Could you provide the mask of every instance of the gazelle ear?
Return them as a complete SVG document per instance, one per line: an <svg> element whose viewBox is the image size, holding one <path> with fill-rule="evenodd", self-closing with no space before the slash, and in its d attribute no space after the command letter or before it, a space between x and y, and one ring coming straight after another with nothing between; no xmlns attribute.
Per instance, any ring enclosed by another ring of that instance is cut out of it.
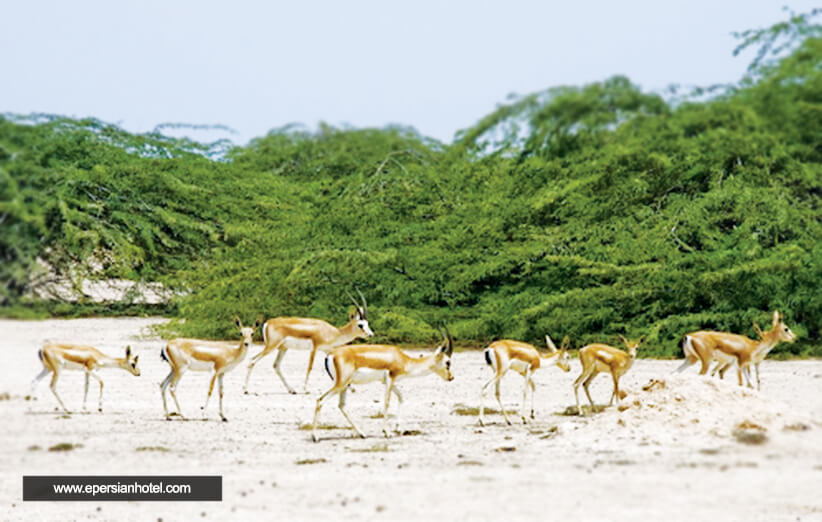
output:
<svg viewBox="0 0 822 522"><path fill-rule="evenodd" d="M774 326L778 325L781 319L780 314L778 311L774 311L772 321L772 325Z"/></svg>
<svg viewBox="0 0 822 522"><path fill-rule="evenodd" d="M358 308L354 306L350 306L348 312L348 316L349 320L353 320L358 318L359 317Z"/></svg>
<svg viewBox="0 0 822 522"><path fill-rule="evenodd" d="M560 350L563 351L567 351L570 346L570 337L566 335L563 339Z"/></svg>
<svg viewBox="0 0 822 522"><path fill-rule="evenodd" d="M135 366L138 363L139 355L138 355L136 357L135 355L133 362Z"/></svg>
<svg viewBox="0 0 822 522"><path fill-rule="evenodd" d="M629 344L626 338L620 334L618 334L619 339L627 346Z"/></svg>
<svg viewBox="0 0 822 522"><path fill-rule="evenodd" d="M130 358L131 354L131 349L130 345L126 347L125 352L125 358L128 359Z"/></svg>
<svg viewBox="0 0 822 522"><path fill-rule="evenodd" d="M242 329L242 324L240 318L237 316L234 317L234 322L238 329Z"/></svg>
<svg viewBox="0 0 822 522"><path fill-rule="evenodd" d="M548 334L547 333L545 337L547 346L553 354L557 352L557 348Z"/></svg>
<svg viewBox="0 0 822 522"><path fill-rule="evenodd" d="M258 316L255 322L254 327L255 330L259 328L263 325L263 318L262 316Z"/></svg>
<svg viewBox="0 0 822 522"><path fill-rule="evenodd" d="M647 335L642 335L638 340L636 344L637 344L637 347L641 344L646 340Z"/></svg>

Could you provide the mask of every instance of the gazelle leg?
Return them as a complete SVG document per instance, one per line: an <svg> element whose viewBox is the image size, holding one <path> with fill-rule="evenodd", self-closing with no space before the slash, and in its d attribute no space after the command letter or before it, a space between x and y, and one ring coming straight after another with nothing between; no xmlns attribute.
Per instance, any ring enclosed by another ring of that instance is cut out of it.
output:
<svg viewBox="0 0 822 522"><path fill-rule="evenodd" d="M345 402L346 394L348 390L348 385L340 392L339 405L340 410L361 438L366 438L366 436L357 426L349 416L345 410Z"/></svg>
<svg viewBox="0 0 822 522"><path fill-rule="evenodd" d="M580 385L584 385L585 391L590 401L590 394L588 393L587 384L589 383L592 376L592 369L587 369L583 368L583 372L578 376L573 385L574 386L575 402L576 400L577 411L580 416L584 415L584 413L579 402L578 393L578 389Z"/></svg>
<svg viewBox="0 0 822 522"><path fill-rule="evenodd" d="M175 403L177 410L178 415L182 418L184 418L181 408L176 395L176 388L182 376L183 373L173 372L173 376L169 388L170 393Z"/></svg>
<svg viewBox="0 0 822 522"><path fill-rule="evenodd" d="M390 399L394 383L394 379L389 376L386 378L386 382L385 399L383 411L383 432L386 438L390 437L388 430L388 411Z"/></svg>
<svg viewBox="0 0 822 522"><path fill-rule="evenodd" d="M332 387L318 398L316 402L314 417L312 427L312 438L315 443L319 440L316 431L317 424L320 411L323 403L334 393L339 393L339 389L335 383Z"/></svg>
<svg viewBox="0 0 822 522"><path fill-rule="evenodd" d="M53 394L56 398L58 402L63 409L65 413L69 414L71 413L65 406L63 402L57 393L56 386L59 376L59 372L54 370L50 384L50 388Z"/></svg>
<svg viewBox="0 0 822 522"><path fill-rule="evenodd" d="M295 394L297 393L287 382L285 378L280 369L280 365L285 354L287 350L287 348L284 343L281 342L278 349L277 355L274 362L273 367L275 371L290 394Z"/></svg>
<svg viewBox="0 0 822 522"><path fill-rule="evenodd" d="M103 381L96 372L92 371L88 374L99 382L99 387L98 408L98 412L102 412L102 408L103 386Z"/></svg>
<svg viewBox="0 0 822 522"><path fill-rule="evenodd" d="M397 396L398 404L395 415L395 431L399 432L400 420L400 415L401 407L403 404L403 398L397 387L393 385L392 389L393 393Z"/></svg>
<svg viewBox="0 0 822 522"><path fill-rule="evenodd" d="M215 382L218 376L217 372L215 371L212 376L210 382L208 391L205 403L201 408L203 414L203 418L206 419L207 417L206 408L207 410L208 403L212 394Z"/></svg>
<svg viewBox="0 0 822 522"><path fill-rule="evenodd" d="M523 393L523 398L520 412L523 423L527 424L528 420L526 416L527 392L529 386L529 382L531 373L530 366L526 371L524 376Z"/></svg>
<svg viewBox="0 0 822 522"><path fill-rule="evenodd" d="M248 394L248 381L251 377L251 370L253 370L255 365L264 357L272 352L283 344L284 339L275 342L275 339L269 339L268 342L258 354L251 358L248 364L248 370L245 375L245 381L243 384L243 393ZM274 368L279 374L279 366L275 361ZM289 388L288 384L286 383L286 388ZM281 357L278 351L277 356ZM280 376L281 380L283 378L281 374Z"/></svg>
<svg viewBox="0 0 822 522"><path fill-rule="evenodd" d="M531 389L531 405L530 418L533 419L535 418L534 402L535 390L535 384L533 380L533 378L530 378L528 382L529 382Z"/></svg>
<svg viewBox="0 0 822 522"><path fill-rule="evenodd" d="M314 361L318 347L315 343L312 343L312 349L309 356L309 360L304 384L304 388L303 390L305 394L309 393L308 388L308 383L311 371L312 370Z"/></svg>
<svg viewBox="0 0 822 522"><path fill-rule="evenodd" d="M583 383L583 387L587 397L591 405L591 411L594 412L595 406L590 393L589 388L590 384L594 378L598 373L594 372L587 377Z"/></svg>
<svg viewBox="0 0 822 522"><path fill-rule="evenodd" d="M741 370L744 377L746 383L749 388L753 389L753 385L751 381L750 372L750 364L748 363L744 363L746 364L741 365Z"/></svg>
<svg viewBox="0 0 822 522"><path fill-rule="evenodd" d="M495 375L490 379L482 386L481 391L481 397L479 413L479 422L480 426L484 426L484 405L487 388L494 383L498 376Z"/></svg>
<svg viewBox="0 0 822 522"><path fill-rule="evenodd" d="M758 362L754 364L754 367L756 376L757 390L761 390L760 376L759 369L759 362Z"/></svg>
<svg viewBox="0 0 822 522"><path fill-rule="evenodd" d="M167 406L166 394L166 390L171 382L174 375L174 371L172 369L167 376L160 384L160 389L163 402L164 413L167 419L169 418L169 414Z"/></svg>
<svg viewBox="0 0 822 522"><path fill-rule="evenodd" d="M618 405L620 403L619 390L619 377L612 373L613 385L613 390L610 402L609 401L609 406L612 406L615 398Z"/></svg>
<svg viewBox="0 0 822 522"><path fill-rule="evenodd" d="M251 373L255 365L264 357L276 348L280 346L283 341L281 339L278 343L271 342L267 343L261 351L256 355L252 357L250 361L248 366L243 388L243 393L248 395L248 385Z"/></svg>
<svg viewBox="0 0 822 522"><path fill-rule="evenodd" d="M34 400L34 392L37 384L52 371L48 368L44 367L42 371L32 380L30 388L30 395Z"/></svg>
<svg viewBox="0 0 822 522"><path fill-rule="evenodd" d="M222 421L227 422L227 418L225 416L223 412L223 380L224 374L220 373L218 377L218 381L219 403L219 413Z"/></svg>
<svg viewBox="0 0 822 522"><path fill-rule="evenodd" d="M501 401L500 390L500 386L501 378L497 378L495 385L495 396L497 400L500 410L505 420L508 425L513 425L507 414Z"/></svg>
<svg viewBox="0 0 822 522"><path fill-rule="evenodd" d="M84 380L84 397L83 402L82 409L85 413L87 410L87 399L89 383L89 372L87 368L84 373L85 373Z"/></svg>
<svg viewBox="0 0 822 522"><path fill-rule="evenodd" d="M680 373L695 363L697 361L690 359L690 358L686 356L686 357L682 364L678 367L671 373Z"/></svg>

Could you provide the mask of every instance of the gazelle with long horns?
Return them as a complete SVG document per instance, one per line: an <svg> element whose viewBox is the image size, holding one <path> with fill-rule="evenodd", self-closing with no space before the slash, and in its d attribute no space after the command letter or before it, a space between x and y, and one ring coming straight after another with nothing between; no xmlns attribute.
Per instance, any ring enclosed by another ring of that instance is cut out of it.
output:
<svg viewBox="0 0 822 522"><path fill-rule="evenodd" d="M383 434L389 438L388 423L388 408L392 392L396 395L401 406L403 398L395 386L396 381L407 378L425 376L433 372L448 382L454 379L451 369L451 360L453 352L453 340L446 327L445 332L440 330L444 340L443 344L439 345L431 355L414 358L393 345L349 345L336 348L326 357L325 367L335 384L317 399L312 428L312 437L315 442L319 440L316 431L319 414L323 403L334 395L339 395L339 409L360 437L365 438L365 434L361 431L345 411L346 394L350 385L381 381L386 384L383 412ZM396 417L397 429L399 424L399 410Z"/></svg>
<svg viewBox="0 0 822 522"><path fill-rule="evenodd" d="M495 383L495 396L501 412L508 425L512 424L503 406L500 396L500 381L509 370L513 370L524 377L523 395L521 410L522 423L527 423L526 406L528 387L531 389L531 401L530 418L534 419L534 405L535 385L532 378L533 372L542 367L543 361L547 367L555 365L566 372L570 371L568 360L567 349L570 341L568 337L564 338L561 348L557 349L550 337L545 335L546 343L549 350L549 354L542 354L532 345L524 342L512 340L499 340L492 343L483 351L486 362L495 372L493 377L482 386L481 393L481 400L479 414L479 424L484 425L485 398L487 389Z"/></svg>
<svg viewBox="0 0 822 522"><path fill-rule="evenodd" d="M355 307L349 317L349 322L338 328L320 319L292 317L279 317L267 320L262 328L264 346L263 350L253 357L249 363L243 390L248 394L248 382L252 371L257 362L275 349L277 353L273 366L274 369L289 393L296 394L295 390L289 385L281 371L280 365L285 354L289 347L310 347L311 351L304 386L304 392L308 393L308 382L317 350L327 353L339 346L345 345L358 338L371 338L374 334L367 322L367 302L361 292L357 289L362 301L358 303L349 293L349 297L354 303Z"/></svg>
<svg viewBox="0 0 822 522"><path fill-rule="evenodd" d="M627 352L605 344L596 343L585 346L579 350L579 358L582 365L582 372L574 383L574 391L576 404L579 415L584 415L579 402L578 389L581 383L593 410L595 406L589 391L589 386L591 382L598 373L609 372L613 381L613 391L608 405L613 405L615 397L618 404L621 400L619 386L619 380L631 367L636 358L637 350L643 339L634 342L628 340L619 334L620 340L626 345Z"/></svg>
<svg viewBox="0 0 822 522"><path fill-rule="evenodd" d="M706 374L713 359L719 361L713 373L719 372L721 377L730 365L736 362L739 382L741 386L743 376L748 386L753 388L750 375L750 365L754 364L758 389L760 385L759 374L759 365L773 348L780 342L795 342L796 336L784 323L780 313L776 310L773 314L771 329L764 332L754 323L754 327L760 337L756 341L745 336L723 332L709 331L700 331L686 334L682 343L685 359L675 372L681 372L698 361L701 363L700 375Z"/></svg>
<svg viewBox="0 0 822 522"><path fill-rule="evenodd" d="M219 413L222 421L228 421L223 412L223 378L226 372L231 370L243 360L251 344L254 332L262 321L258 319L253 327L244 327L239 318L235 318L235 323L243 338L239 343L229 342L179 338L169 341L161 351L161 357L170 365L170 372L160 385L165 415L167 420L171 420L171 415L168 410L166 398L166 390L168 388L177 408L176 415L183 416L176 394L176 388L183 375L187 370L212 372L209 388L205 403L201 409L205 419L207 406L212 393L216 379L219 386Z"/></svg>
<svg viewBox="0 0 822 522"><path fill-rule="evenodd" d="M51 373L50 389L66 414L70 413L57 393L56 386L61 370L81 370L85 372L84 396L82 410L86 410L87 399L89 386L89 378L92 377L98 381L100 386L98 405L98 411L102 413L103 381L95 371L101 368L117 368L122 369L136 376L140 376L140 371L138 367L138 356L132 357L131 346L126 346L124 358L117 358L108 356L91 346L64 343L48 342L37 353L44 367L40 374L36 376L31 385L31 395L33 396L35 388L38 382Z"/></svg>

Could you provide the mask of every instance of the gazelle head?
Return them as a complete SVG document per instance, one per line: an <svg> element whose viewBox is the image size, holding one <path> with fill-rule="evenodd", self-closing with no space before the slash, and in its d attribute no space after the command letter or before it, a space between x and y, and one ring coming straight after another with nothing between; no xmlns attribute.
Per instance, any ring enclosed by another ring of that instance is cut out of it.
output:
<svg viewBox="0 0 822 522"><path fill-rule="evenodd" d="M255 322L253 326L243 326L243 325L239 317L235 316L234 321L242 336L242 341L245 348L249 348L251 346L254 332L260 327L262 320L260 317Z"/></svg>
<svg viewBox="0 0 822 522"><path fill-rule="evenodd" d="M631 358L635 360L636 356L637 350L644 339L644 336L636 341L630 341L621 335L619 333L618 336L625 345L628 353Z"/></svg>
<svg viewBox="0 0 822 522"><path fill-rule="evenodd" d="M547 346L551 352L551 356L553 356L553 361L556 366L566 372L570 371L570 368L567 350L570 344L570 339L567 335L564 338L560 349L557 349L549 335L546 334L546 342Z"/></svg>
<svg viewBox="0 0 822 522"><path fill-rule="evenodd" d="M446 326L444 332L441 327L439 330L443 338L443 344L439 345L435 352L433 371L442 378L447 381L453 381L454 377L451 371L451 360L453 353L453 339Z"/></svg>
<svg viewBox="0 0 822 522"><path fill-rule="evenodd" d="M367 317L367 302L358 288L357 291L361 299L361 302L357 302L351 294L346 291L347 294L354 304L354 307L349 314L349 321L356 321L355 326L355 333L357 337L369 338L374 336L374 332L370 329Z"/></svg>
<svg viewBox="0 0 822 522"><path fill-rule="evenodd" d="M138 360L139 356L135 355L132 359L132 351L130 346L127 346L125 350L125 357L118 360L119 367L131 373L136 376L142 375L138 366Z"/></svg>
<svg viewBox="0 0 822 522"><path fill-rule="evenodd" d="M776 332L776 338L781 341L792 342L796 341L796 335L784 324L782 315L778 311L774 311L772 319L772 325L771 332Z"/></svg>

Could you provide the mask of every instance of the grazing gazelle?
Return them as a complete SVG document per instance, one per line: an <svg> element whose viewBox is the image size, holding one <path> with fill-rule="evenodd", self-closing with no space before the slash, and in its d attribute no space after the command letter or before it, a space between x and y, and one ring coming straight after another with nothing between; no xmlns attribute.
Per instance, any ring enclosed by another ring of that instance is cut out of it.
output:
<svg viewBox="0 0 822 522"><path fill-rule="evenodd" d="M555 365L566 372L570 371L568 360L567 349L570 342L567 336L563 339L561 349L557 349L550 337L546 334L546 344L550 351L547 355L542 355L533 345L523 342L512 340L499 340L492 343L483 351L486 362L495 372L494 376L484 384L481 390L481 400L479 414L479 424L484 426L484 415L485 397L488 387L495 383L495 396L501 412L507 424L512 425L502 404L500 396L500 381L510 368L524 377L523 398L521 409L521 416L523 423L527 423L526 410L527 390L531 387L531 402L530 417L534 419L534 403L535 385L532 378L533 372L541 367L541 359L545 359L547 366Z"/></svg>
<svg viewBox="0 0 822 522"><path fill-rule="evenodd" d="M394 345L352 345L337 347L326 357L325 367L335 384L317 399L312 429L312 439L318 441L316 427L321 407L326 400L335 394L339 395L339 409L360 437L365 438L365 434L361 431L345 411L345 400L348 387L353 384L361 384L378 381L384 381L386 385L383 413L383 433L388 438L388 410L391 393L395 393L401 406L403 398L394 386L396 381L405 378L423 376L433 372L449 382L454 379L451 370L451 359L453 352L453 339L446 329L445 333L441 332L445 341L429 356L411 357ZM399 423L399 409L396 416L397 431Z"/></svg>
<svg viewBox="0 0 822 522"><path fill-rule="evenodd" d="M212 375L206 400L202 408L203 417L206 418L206 409L214 387L216 379L219 384L219 413L222 420L228 421L223 412L223 380L224 374L233 368L243 360L251 344L254 331L258 328L261 321L259 318L253 327L244 327L239 318L235 318L235 323L242 336L240 343L179 338L169 341L161 351L161 358L170 364L171 369L168 375L160 385L166 419L170 421L171 415L167 409L166 390L168 388L177 408L176 415L183 416L176 394L176 388L185 370L202 371L212 371Z"/></svg>
<svg viewBox="0 0 822 522"><path fill-rule="evenodd" d="M140 371L137 365L139 356L132 357L131 346L126 347L124 358L111 357L90 346L51 342L47 342L37 353L44 367L40 374L36 376L31 385L31 395L33 395L36 384L51 372L52 374L50 388L60 405L66 413L71 413L65 406L57 393L56 386L61 370L81 370L85 372L85 381L83 407L85 412L89 385L89 377L93 377L99 382L100 388L98 403L98 411L102 412L103 381L95 371L100 368L119 368L127 371L136 376L140 376Z"/></svg>
<svg viewBox="0 0 822 522"><path fill-rule="evenodd" d="M258 361L274 350L278 350L273 366L274 369L289 393L296 394L295 390L288 384L280 369L280 365L285 354L289 347L307 346L311 349L303 392L308 393L308 382L317 350L328 352L339 346L345 345L358 338L368 338L374 335L368 324L367 315L367 303L362 293L357 290L363 302L358 304L349 293L349 296L356 305L349 317L349 322L343 326L338 328L320 319L291 317L280 317L267 320L262 328L264 346L263 350L252 358L248 367L243 390L248 394L248 383L252 370Z"/></svg>
<svg viewBox="0 0 822 522"><path fill-rule="evenodd" d="M772 328L763 333L756 324L755 329L759 336L759 340L754 340L742 335L712 331L700 331L686 334L682 343L685 359L683 363L676 371L680 372L699 361L701 365L700 374L705 374L713 360L719 361L713 373L719 372L721 377L731 364L737 363L739 383L741 386L743 375L748 386L753 387L750 376L750 364L754 364L757 380L757 388L759 388L759 365L771 350L781 341L792 342L796 339L796 335L786 326L780 313L775 311L772 318Z"/></svg>
<svg viewBox="0 0 822 522"><path fill-rule="evenodd" d="M619 380L631 367L636 358L636 353L642 339L635 342L629 341L619 334L621 340L627 348L627 353L609 345L596 343L588 345L580 349L579 358L582 365L582 374L574 381L574 390L577 409L579 415L584 415L579 402L578 389L581 383L594 411L595 407L589 391L589 385L596 375L601 372L607 372L611 374L614 388L610 399L609 406L614 404L614 398L620 403Z"/></svg>

